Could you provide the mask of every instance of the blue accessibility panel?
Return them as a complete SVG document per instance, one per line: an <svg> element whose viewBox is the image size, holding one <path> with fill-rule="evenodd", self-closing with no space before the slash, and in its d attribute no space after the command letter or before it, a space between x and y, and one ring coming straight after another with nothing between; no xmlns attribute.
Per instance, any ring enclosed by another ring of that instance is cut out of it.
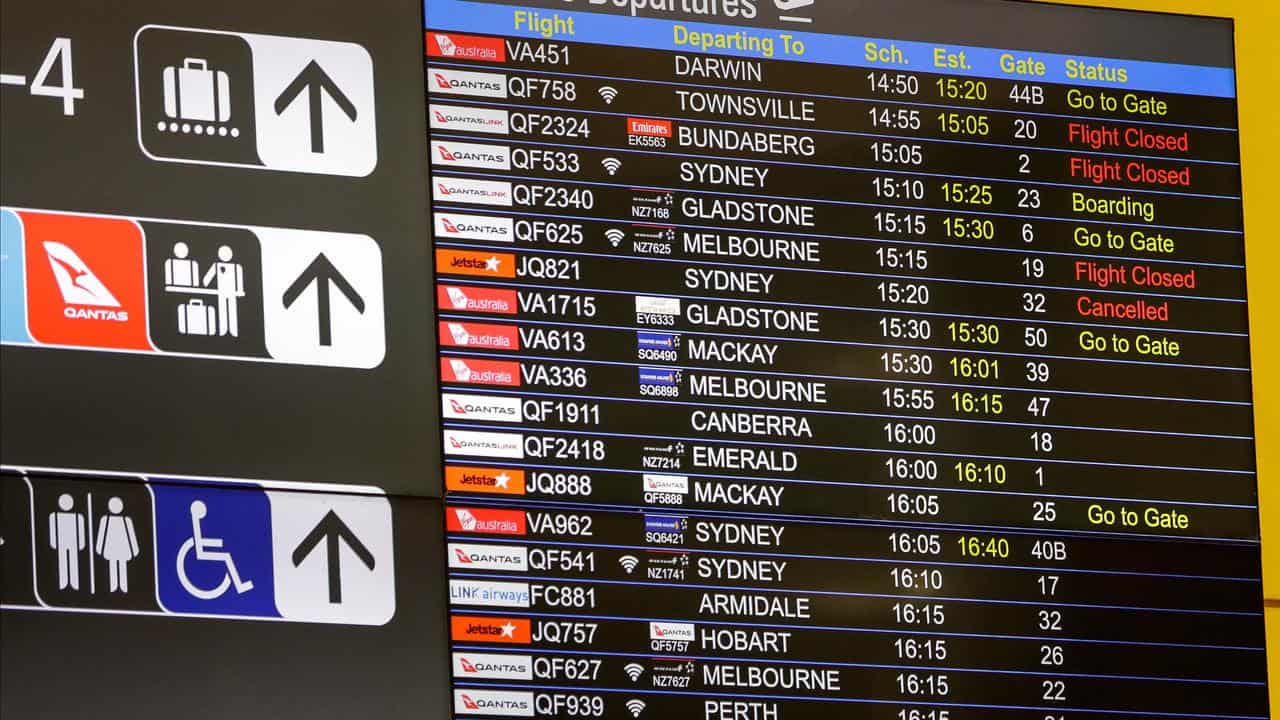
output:
<svg viewBox="0 0 1280 720"><path fill-rule="evenodd" d="M27 330L23 230L19 217L12 211L0 209L0 342L29 344L34 343Z"/></svg>
<svg viewBox="0 0 1280 720"><path fill-rule="evenodd" d="M157 583L160 602L170 612L261 617L280 617L274 597L272 530L270 503L264 491L253 485L222 487L173 484L153 484L155 498Z"/></svg>

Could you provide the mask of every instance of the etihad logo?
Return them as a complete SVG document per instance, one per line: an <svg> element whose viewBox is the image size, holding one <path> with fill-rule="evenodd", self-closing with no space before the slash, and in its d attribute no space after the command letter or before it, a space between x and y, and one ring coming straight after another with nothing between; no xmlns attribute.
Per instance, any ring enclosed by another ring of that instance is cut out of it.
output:
<svg viewBox="0 0 1280 720"><path fill-rule="evenodd" d="M661 640L685 642L690 642L696 640L696 625L691 623L679 623L650 621L649 626L651 640Z"/></svg>
<svg viewBox="0 0 1280 720"><path fill-rule="evenodd" d="M432 156L433 163L439 165L498 170L511 170L510 147L504 146L438 140L431 142L435 152Z"/></svg>
<svg viewBox="0 0 1280 720"><path fill-rule="evenodd" d="M433 184L433 197L437 202L459 203L468 203L498 206L512 206L512 183L503 181L476 180L461 178L437 177Z"/></svg>
<svg viewBox="0 0 1280 720"><path fill-rule="evenodd" d="M509 495L523 495L526 491L526 480L525 471L516 469L483 468L458 466L446 466L445 471L446 487L449 491Z"/></svg>
<svg viewBox="0 0 1280 720"><path fill-rule="evenodd" d="M524 618L500 618L452 615L450 623L451 627L451 639L456 642L474 642L516 644L529 644L531 640L531 620Z"/></svg>
<svg viewBox="0 0 1280 720"><path fill-rule="evenodd" d="M518 680L532 680L532 657L528 655L518 655L460 652L454 652L452 656L453 666L453 676L457 678L483 680L503 679Z"/></svg>
<svg viewBox="0 0 1280 720"><path fill-rule="evenodd" d="M444 450L446 454L464 456L494 457L514 459L523 459L523 436L516 433L501 433L455 430L444 430Z"/></svg>
<svg viewBox="0 0 1280 720"><path fill-rule="evenodd" d="M679 316L681 311L681 303L679 298L671 298L647 296L637 296L635 300L635 307L637 316L665 316L672 317Z"/></svg>
<svg viewBox="0 0 1280 720"><path fill-rule="evenodd" d="M499 242L514 242L514 220L510 218L454 213L437 212L434 216L435 224L435 233L439 239L468 239Z"/></svg>
<svg viewBox="0 0 1280 720"><path fill-rule="evenodd" d="M441 321L438 326L442 346L474 348L494 350L515 351L520 349L520 342L518 328L514 326L446 321Z"/></svg>
<svg viewBox="0 0 1280 720"><path fill-rule="evenodd" d="M465 384L516 387L521 384L519 363L514 361L493 361L473 359L449 358L441 358L441 377L443 382Z"/></svg>
<svg viewBox="0 0 1280 720"><path fill-rule="evenodd" d="M435 32L429 31L425 33L427 56L500 63L506 61L505 45L502 39L455 33Z"/></svg>
<svg viewBox="0 0 1280 720"><path fill-rule="evenodd" d="M454 694L454 712L461 715L480 715L510 717L532 717L534 713L534 697L532 692L498 691L475 689L455 689Z"/></svg>
<svg viewBox="0 0 1280 720"><path fill-rule="evenodd" d="M459 543L448 543L448 557L449 567L456 569L509 571L514 572L527 572L529 568L528 563L528 548L515 546Z"/></svg>
<svg viewBox="0 0 1280 720"><path fill-rule="evenodd" d="M440 284L437 289L437 301L440 309L447 310L513 315L517 313L518 301L517 291L513 290L459 286Z"/></svg>
<svg viewBox="0 0 1280 720"><path fill-rule="evenodd" d="M634 136L642 136L668 138L673 136L673 122L666 120L634 118L627 118L627 133Z"/></svg>
<svg viewBox="0 0 1280 720"><path fill-rule="evenodd" d="M450 507L447 512L447 530L453 532L522 536L526 534L526 518L524 512L520 511L485 508L464 508Z"/></svg>
<svg viewBox="0 0 1280 720"><path fill-rule="evenodd" d="M488 277L515 278L515 255L508 253L493 253L445 249L436 249L436 266L437 272L452 274Z"/></svg>
<svg viewBox="0 0 1280 720"><path fill-rule="evenodd" d="M429 123L431 129L507 135L510 131L510 113L505 110L431 103L428 109Z"/></svg>
<svg viewBox="0 0 1280 720"><path fill-rule="evenodd" d="M500 582L464 579L450 579L449 584L449 592L450 604L457 605L502 607L511 608L529 608L531 599L529 583Z"/></svg>
<svg viewBox="0 0 1280 720"><path fill-rule="evenodd" d="M443 416L448 419L501 422L522 422L521 402L518 398L446 393L442 395Z"/></svg>
<svg viewBox="0 0 1280 720"><path fill-rule="evenodd" d="M434 67L428 67L428 73L431 79L430 90L434 92L479 97L498 98L507 99L507 84L505 75L493 73L476 72Z"/></svg>

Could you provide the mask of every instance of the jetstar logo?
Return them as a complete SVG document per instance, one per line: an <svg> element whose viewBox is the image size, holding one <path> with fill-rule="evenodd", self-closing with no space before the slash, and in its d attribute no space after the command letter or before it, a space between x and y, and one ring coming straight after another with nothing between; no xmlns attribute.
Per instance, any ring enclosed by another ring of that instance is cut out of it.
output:
<svg viewBox="0 0 1280 720"><path fill-rule="evenodd" d="M510 149L506 146L437 140L432 143L435 150L433 162L438 165L498 170L511 170Z"/></svg>
<svg viewBox="0 0 1280 720"><path fill-rule="evenodd" d="M485 468L458 466L447 466L445 470L446 480L446 488L451 491L511 495L523 495L526 491L525 471L516 469Z"/></svg>
<svg viewBox="0 0 1280 720"><path fill-rule="evenodd" d="M510 114L505 110L486 108L479 108L431 103L429 107L429 120L431 129L474 132L509 135Z"/></svg>
<svg viewBox="0 0 1280 720"><path fill-rule="evenodd" d="M635 118L627 118L627 130L630 135L669 138L673 136L673 122L666 120Z"/></svg>
<svg viewBox="0 0 1280 720"><path fill-rule="evenodd" d="M447 383L476 384L515 387L521 384L519 363L514 361L492 361L467 358L441 358L441 376L443 381Z"/></svg>
<svg viewBox="0 0 1280 720"><path fill-rule="evenodd" d="M443 68L429 67L428 72L432 80L431 90L435 92L470 96L507 99L507 86L506 77L500 74L467 71Z"/></svg>
<svg viewBox="0 0 1280 720"><path fill-rule="evenodd" d="M444 453L451 455L491 457L517 459L523 459L523 436L519 434L454 430L445 430L444 435Z"/></svg>
<svg viewBox="0 0 1280 720"><path fill-rule="evenodd" d="M520 349L520 342L518 328L513 326L445 321L438 324L442 346L514 351Z"/></svg>
<svg viewBox="0 0 1280 720"><path fill-rule="evenodd" d="M442 397L443 414L448 419L500 422L522 422L521 402L519 398L445 393Z"/></svg>
<svg viewBox="0 0 1280 720"><path fill-rule="evenodd" d="M455 33L435 32L429 31L425 33L427 56L500 63L506 62L505 44L502 39Z"/></svg>
<svg viewBox="0 0 1280 720"><path fill-rule="evenodd" d="M503 181L492 181L442 177L437 177L433 185L433 197L437 202L466 203L500 206L512 206L512 183Z"/></svg>
<svg viewBox="0 0 1280 720"><path fill-rule="evenodd" d="M532 657L528 655L519 655L455 652L452 656L454 677L469 679L499 679L532 680Z"/></svg>
<svg viewBox="0 0 1280 720"><path fill-rule="evenodd" d="M451 309L457 311L480 312L512 315L516 314L518 302L517 292L512 290L457 286L440 284L438 288L437 299L440 308L446 310Z"/></svg>
<svg viewBox="0 0 1280 720"><path fill-rule="evenodd" d="M490 277L515 278L515 255L508 253L492 253L446 249L436 250L436 270L442 273Z"/></svg>
<svg viewBox="0 0 1280 720"><path fill-rule="evenodd" d="M450 507L447 513L447 527L450 532L459 532L522 536L526 534L526 518L524 512L520 511L485 508L464 508Z"/></svg>
<svg viewBox="0 0 1280 720"><path fill-rule="evenodd" d="M475 642L517 644L529 644L531 640L531 620L523 618L499 618L453 615L451 619L451 639L457 642Z"/></svg>
<svg viewBox="0 0 1280 720"><path fill-rule="evenodd" d="M510 218L491 216L455 213L438 212L434 214L436 236L442 239L469 239L509 243L514 241L514 220Z"/></svg>

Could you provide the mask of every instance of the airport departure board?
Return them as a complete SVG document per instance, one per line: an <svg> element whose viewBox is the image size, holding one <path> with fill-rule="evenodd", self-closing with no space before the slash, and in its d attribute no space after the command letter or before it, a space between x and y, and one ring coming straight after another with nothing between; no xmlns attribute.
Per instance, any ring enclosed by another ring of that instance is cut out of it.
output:
<svg viewBox="0 0 1280 720"><path fill-rule="evenodd" d="M1252 719L1268 717L1233 48L1231 21L986 0L526 0L520 3L426 0L425 57L443 438L454 712L456 716L740 720Z"/></svg>

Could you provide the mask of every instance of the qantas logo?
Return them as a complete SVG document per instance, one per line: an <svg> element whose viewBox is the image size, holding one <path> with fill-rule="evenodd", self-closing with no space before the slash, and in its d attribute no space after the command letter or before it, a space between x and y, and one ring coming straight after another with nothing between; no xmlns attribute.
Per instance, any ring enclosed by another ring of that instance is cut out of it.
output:
<svg viewBox="0 0 1280 720"><path fill-rule="evenodd" d="M460 652L454 652L453 657L453 676L468 679L499 679L532 680L532 657L528 655L514 655Z"/></svg>
<svg viewBox="0 0 1280 720"><path fill-rule="evenodd" d="M432 143L436 153L432 160L439 165L454 166L498 170L511 170L510 149L505 146L445 141L436 141Z"/></svg>
<svg viewBox="0 0 1280 720"><path fill-rule="evenodd" d="M441 308L451 308L457 311L480 312L510 315L516 314L518 301L517 292L514 290L438 285L437 301Z"/></svg>
<svg viewBox="0 0 1280 720"><path fill-rule="evenodd" d="M503 181L492 181L439 177L434 184L434 199L440 202L458 202L500 206L512 206L512 183Z"/></svg>
<svg viewBox="0 0 1280 720"><path fill-rule="evenodd" d="M431 104L428 109L431 129L475 132L508 135L510 130L509 111L487 108L478 108L441 104Z"/></svg>
<svg viewBox="0 0 1280 720"><path fill-rule="evenodd" d="M689 623L650 622L650 640L694 641L696 625Z"/></svg>
<svg viewBox="0 0 1280 720"><path fill-rule="evenodd" d="M450 455L492 457L515 459L523 459L523 436L515 433L500 433L454 430L444 431L445 453Z"/></svg>
<svg viewBox="0 0 1280 720"><path fill-rule="evenodd" d="M503 422L522 422L521 402L519 398L502 397L479 395L466 395L446 392L442 397L443 413L446 418L451 419Z"/></svg>
<svg viewBox="0 0 1280 720"><path fill-rule="evenodd" d="M515 572L527 572L529 568L528 563L528 548L518 546L455 543L449 543L449 566L458 569L510 571Z"/></svg>
<svg viewBox="0 0 1280 720"><path fill-rule="evenodd" d="M429 67L428 72L432 79L432 90L436 92L469 96L507 99L507 86L506 77L500 74L476 72L442 68Z"/></svg>
<svg viewBox="0 0 1280 720"><path fill-rule="evenodd" d="M501 217L454 213L437 212L434 216L437 237L446 238L468 239L498 242L514 242L514 219Z"/></svg>
<svg viewBox="0 0 1280 720"><path fill-rule="evenodd" d="M113 309L89 309L94 308L120 308L121 304L79 256L69 246L53 241L44 241L43 246L64 304L63 315L72 319L105 320L117 322L129 322L128 311Z"/></svg>
<svg viewBox="0 0 1280 720"><path fill-rule="evenodd" d="M454 691L455 711L459 714L474 714L509 717L532 717L534 713L533 692L495 691L472 689L459 689Z"/></svg>

